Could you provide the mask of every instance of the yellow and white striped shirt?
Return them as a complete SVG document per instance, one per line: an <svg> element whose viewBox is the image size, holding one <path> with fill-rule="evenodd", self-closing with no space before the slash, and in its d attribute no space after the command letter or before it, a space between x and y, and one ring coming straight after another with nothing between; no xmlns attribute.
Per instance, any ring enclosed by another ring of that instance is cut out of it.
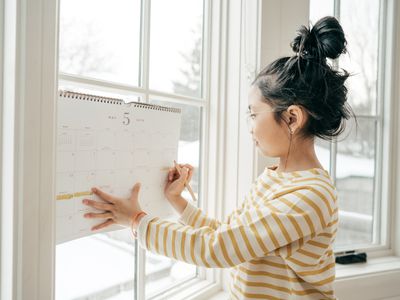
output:
<svg viewBox="0 0 400 300"><path fill-rule="evenodd" d="M142 218L137 229L139 243L142 248L174 259L209 268L230 268L231 280L230 292L232 299L336 299L333 289L333 284L335 277L335 260L333 250L333 242L335 238L338 224L337 193L330 176L326 170L316 168L293 172L280 172L275 170L276 166L266 168L253 184L241 207L234 211L222 222L209 217L200 209L189 203L176 223L148 215Z"/></svg>

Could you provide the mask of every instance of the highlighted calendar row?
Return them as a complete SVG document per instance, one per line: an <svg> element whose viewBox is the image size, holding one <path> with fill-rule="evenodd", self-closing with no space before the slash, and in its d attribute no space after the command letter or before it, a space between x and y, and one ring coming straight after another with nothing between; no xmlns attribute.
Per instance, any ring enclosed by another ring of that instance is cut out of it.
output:
<svg viewBox="0 0 400 300"><path fill-rule="evenodd" d="M61 194L56 196L56 200L68 200L73 198L76 197L88 196L93 195L93 192L89 191L83 191L85 192L81 192L66 194Z"/></svg>

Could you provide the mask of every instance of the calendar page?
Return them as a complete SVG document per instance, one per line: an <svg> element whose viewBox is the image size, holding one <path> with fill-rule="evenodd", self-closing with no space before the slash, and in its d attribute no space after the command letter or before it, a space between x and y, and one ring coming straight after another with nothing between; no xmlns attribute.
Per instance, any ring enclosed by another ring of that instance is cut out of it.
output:
<svg viewBox="0 0 400 300"><path fill-rule="evenodd" d="M177 156L180 128L180 110L176 109L137 103L126 104L119 100L69 92L61 91L58 100L57 165L56 174L56 195L57 243L63 242L96 233L122 229L118 224L93 232L89 229L105 220L87 219L82 216L89 211L100 212L81 203L84 198L102 201L91 192L91 187L97 187L111 194L121 197L128 198L135 183L140 181L141 187L139 195L139 201L143 210L153 215L164 217L169 217L173 215L173 210L164 196L163 190L166 182L168 168L173 166L173 161Z"/></svg>

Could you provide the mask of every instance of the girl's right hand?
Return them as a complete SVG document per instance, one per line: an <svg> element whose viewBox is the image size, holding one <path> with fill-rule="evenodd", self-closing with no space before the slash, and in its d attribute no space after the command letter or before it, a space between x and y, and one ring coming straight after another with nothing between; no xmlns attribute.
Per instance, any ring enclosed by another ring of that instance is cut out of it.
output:
<svg viewBox="0 0 400 300"><path fill-rule="evenodd" d="M164 194L168 200L172 200L178 198L181 194L185 187L185 183L189 183L193 175L194 167L189 164L178 164L181 170L181 174L180 175L176 167L170 168L168 173L167 180L164 190Z"/></svg>

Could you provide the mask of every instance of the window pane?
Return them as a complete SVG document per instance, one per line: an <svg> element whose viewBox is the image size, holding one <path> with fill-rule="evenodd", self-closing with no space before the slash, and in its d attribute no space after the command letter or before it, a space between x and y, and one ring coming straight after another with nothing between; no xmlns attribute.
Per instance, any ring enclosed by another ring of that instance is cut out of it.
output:
<svg viewBox="0 0 400 300"><path fill-rule="evenodd" d="M202 46L203 38L202 34L203 20L203 0L153 0L151 3L151 23L150 46L150 88L156 90L171 93L175 93L195 97L201 97L201 78L202 70L201 66L202 56Z"/></svg>
<svg viewBox="0 0 400 300"><path fill-rule="evenodd" d="M310 14L309 18L313 26L320 18L327 16L333 16L334 14L334 0L310 0Z"/></svg>
<svg viewBox="0 0 400 300"><path fill-rule="evenodd" d="M347 38L348 44L348 54L341 56L339 64L343 68L352 74L348 81L349 93L349 101L354 110L358 114L376 114L377 78L378 56L379 20L379 7L380 1L376 0L347 0L341 1L340 16L340 20Z"/></svg>
<svg viewBox="0 0 400 300"><path fill-rule="evenodd" d="M190 184L198 200L199 200L200 181L199 183L200 174L199 165L200 165L201 133L201 108L193 106L168 102L155 100L150 103L166 106L182 108L181 134L179 143L178 160L179 163L188 163L195 167L195 170ZM195 265L178 261L148 252L146 254L146 299L186 280L197 276L197 269ZM191 199L190 195L185 188L183 195L187 200ZM170 220L174 221L172 217Z"/></svg>
<svg viewBox="0 0 400 300"><path fill-rule="evenodd" d="M358 118L359 127L356 134L355 125L349 126L339 140L348 135L349 135L345 140L338 143L337 166L337 180L336 184L338 191L339 215L340 223L336 242L336 246L342 246L360 244L367 244L373 242L373 220L374 204L375 156L376 121L363 119Z"/></svg>
<svg viewBox="0 0 400 300"><path fill-rule="evenodd" d="M137 86L139 82L140 19L141 0L62 0L60 7L60 39L59 68L60 72L68 73Z"/></svg>
<svg viewBox="0 0 400 300"><path fill-rule="evenodd" d="M129 229L95 235L60 244L56 248L56 300L85 299L100 299L129 300L134 299L135 252L134 249L134 240Z"/></svg>

